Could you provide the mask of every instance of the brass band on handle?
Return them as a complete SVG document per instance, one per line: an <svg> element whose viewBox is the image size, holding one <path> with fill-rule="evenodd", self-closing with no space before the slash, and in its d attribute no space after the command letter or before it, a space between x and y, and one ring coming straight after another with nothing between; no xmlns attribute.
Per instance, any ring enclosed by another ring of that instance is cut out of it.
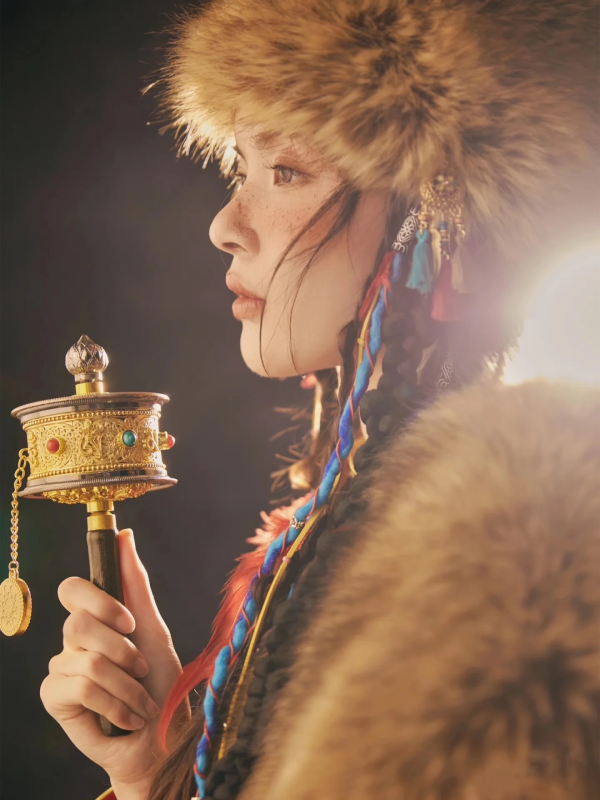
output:
<svg viewBox="0 0 600 800"><path fill-rule="evenodd" d="M106 501L100 500L91 502L86 504L88 513L87 524L88 531L109 530L116 530L116 519L114 513L114 505L113 501Z"/></svg>

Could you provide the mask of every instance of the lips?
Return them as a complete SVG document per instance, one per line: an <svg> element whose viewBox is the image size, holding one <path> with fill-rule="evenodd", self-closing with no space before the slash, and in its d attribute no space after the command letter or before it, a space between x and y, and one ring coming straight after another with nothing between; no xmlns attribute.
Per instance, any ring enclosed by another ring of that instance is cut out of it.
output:
<svg viewBox="0 0 600 800"><path fill-rule="evenodd" d="M231 273L226 273L226 284L228 288L238 296L232 305L232 311L235 318L239 320L251 319L259 315L264 308L265 300L253 294L244 286L236 275Z"/></svg>

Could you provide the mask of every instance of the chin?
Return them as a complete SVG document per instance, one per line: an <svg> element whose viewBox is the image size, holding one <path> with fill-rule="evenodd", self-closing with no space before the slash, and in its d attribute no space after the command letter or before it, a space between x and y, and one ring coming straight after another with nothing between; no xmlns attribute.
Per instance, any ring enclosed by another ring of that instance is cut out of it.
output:
<svg viewBox="0 0 600 800"><path fill-rule="evenodd" d="M260 376L275 379L284 379L297 376L304 373L299 372L294 366L290 358L285 359L269 357L268 355L263 353L263 359L261 360L258 348L252 348L249 353L242 346L242 357L246 365L251 371Z"/></svg>
<svg viewBox="0 0 600 800"><path fill-rule="evenodd" d="M328 368L333 368L341 365L341 356L337 348L309 353L295 352L295 366L291 356L287 339L280 341L273 339L268 347L264 348L261 358L258 336L245 337L243 330L240 343L242 357L247 367L257 375L274 379L285 379Z"/></svg>

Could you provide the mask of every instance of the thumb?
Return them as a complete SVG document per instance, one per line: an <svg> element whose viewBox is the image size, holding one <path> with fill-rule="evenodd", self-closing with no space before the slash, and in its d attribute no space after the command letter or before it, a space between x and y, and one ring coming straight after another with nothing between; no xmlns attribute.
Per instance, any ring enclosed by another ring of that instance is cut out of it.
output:
<svg viewBox="0 0 600 800"><path fill-rule="evenodd" d="M133 615L136 623L135 632L141 636L145 632L160 629L167 633L166 626L158 610L150 585L148 574L137 553L133 531L129 529L125 529L119 532L118 537L121 572L125 605Z"/></svg>
<svg viewBox="0 0 600 800"><path fill-rule="evenodd" d="M162 703L170 687L181 671L180 663L174 649L169 631L157 607L150 585L148 574L138 555L132 529L124 529L118 533L119 552L125 604L134 617L136 626L131 639L144 655L150 667L150 673L142 682L157 702Z"/></svg>

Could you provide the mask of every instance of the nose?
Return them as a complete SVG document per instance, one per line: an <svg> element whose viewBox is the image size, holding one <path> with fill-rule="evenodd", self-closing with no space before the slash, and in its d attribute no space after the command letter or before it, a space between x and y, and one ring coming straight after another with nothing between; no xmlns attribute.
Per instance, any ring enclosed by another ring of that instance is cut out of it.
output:
<svg viewBox="0 0 600 800"><path fill-rule="evenodd" d="M230 200L218 213L214 218L210 226L209 235L211 242L219 249L234 256L253 255L257 253L259 244L258 235L256 230L250 219L250 211L247 200L243 195L243 187L232 195Z"/></svg>

